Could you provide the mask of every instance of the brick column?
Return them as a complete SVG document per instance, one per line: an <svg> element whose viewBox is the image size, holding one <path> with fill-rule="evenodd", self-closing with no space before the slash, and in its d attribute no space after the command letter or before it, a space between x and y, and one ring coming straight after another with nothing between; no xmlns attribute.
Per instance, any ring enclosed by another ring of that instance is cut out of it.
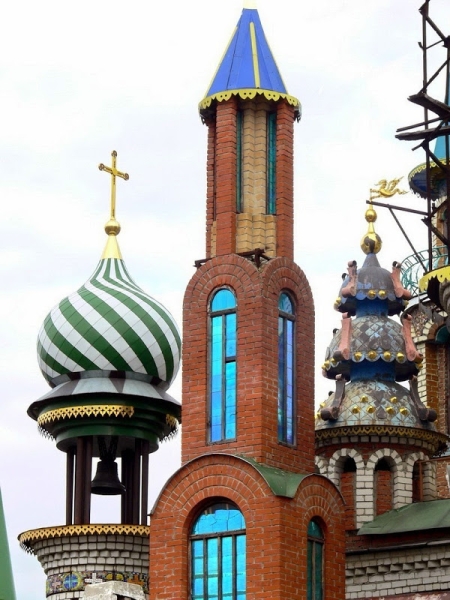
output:
<svg viewBox="0 0 450 600"><path fill-rule="evenodd" d="M277 110L277 146L276 179L276 203L277 225L277 248L276 252L277 256L283 256L293 259L294 248L293 245L293 220L294 216L293 209L293 145L294 109L285 101L280 101Z"/></svg>

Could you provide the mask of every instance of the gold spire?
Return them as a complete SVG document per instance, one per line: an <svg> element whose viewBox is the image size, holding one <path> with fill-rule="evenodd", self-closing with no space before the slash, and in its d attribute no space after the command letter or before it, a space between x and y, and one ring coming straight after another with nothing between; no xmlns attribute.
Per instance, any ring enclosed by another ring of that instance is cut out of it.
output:
<svg viewBox="0 0 450 600"><path fill-rule="evenodd" d="M361 240L361 248L366 255L372 253L377 254L381 250L382 244L382 240L375 231L374 224L377 218L377 214L372 205L371 203L365 214L365 220L369 223L368 230L366 234Z"/></svg>
<svg viewBox="0 0 450 600"><path fill-rule="evenodd" d="M130 179L127 173L120 172L116 167L117 152L115 150L111 153L112 159L112 167L107 167L101 162L98 167L100 171L105 171L111 175L111 205L110 218L105 226L105 231L108 236L107 244L102 255L102 259L113 258L122 259L121 253L117 242L116 237L120 232L121 227L115 217L116 203L116 177L120 177L126 180Z"/></svg>

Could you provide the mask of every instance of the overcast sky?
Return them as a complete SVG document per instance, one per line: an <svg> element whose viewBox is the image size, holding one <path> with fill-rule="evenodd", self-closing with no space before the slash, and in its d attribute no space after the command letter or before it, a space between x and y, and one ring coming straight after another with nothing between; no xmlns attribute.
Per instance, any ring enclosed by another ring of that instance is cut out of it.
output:
<svg viewBox="0 0 450 600"><path fill-rule="evenodd" d="M118 168L131 174L129 182L118 181L117 216L122 226L119 242L127 267L138 284L167 306L180 324L182 299L196 259L204 258L206 129L196 111L242 10L242 0L174 0L170 2L83 0L76 2L18 0L3 5L0 32L0 251L2 334L0 361L2 388L0 434L0 479L7 521L18 600L44 600L46 579L37 560L20 551L15 537L24 530L64 523L64 455L38 434L36 423L27 417L26 408L49 389L36 364L36 335L50 308L86 281L97 264L105 242L103 227L109 215L109 178L97 169L98 162L109 164L111 150L118 151ZM296 260L310 279L316 306L317 402L325 398L331 385L319 375L326 347L340 318L332 309L348 260L364 261L359 242L366 230L364 215L369 188L379 180L405 175L425 159L421 151L411 152L411 144L395 140L395 129L421 120L423 113L406 99L421 88L421 21L418 11L422 0L258 0L259 15L289 92L302 100L303 120L296 125L295 162ZM379 258L384 267L411 254L387 211L380 210L376 228L385 243ZM164 481L179 464L179 439L163 445L151 460L151 500L155 498ZM431 14L446 35L450 33L450 7L447 0L431 0ZM400 215L418 249L426 247L426 230L417 217ZM95 500L92 521L118 521L118 511ZM423 208L422 202L410 195L395 198L395 203ZM434 50L432 64L445 60L443 49ZM180 377L172 388L172 395L180 397ZM442 79L433 95L444 98Z"/></svg>

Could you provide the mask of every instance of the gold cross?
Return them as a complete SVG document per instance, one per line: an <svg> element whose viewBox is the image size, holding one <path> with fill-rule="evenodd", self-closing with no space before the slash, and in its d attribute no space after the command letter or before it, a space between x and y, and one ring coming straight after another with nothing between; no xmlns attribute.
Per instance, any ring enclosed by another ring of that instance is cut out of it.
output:
<svg viewBox="0 0 450 600"><path fill-rule="evenodd" d="M111 175L111 219L115 221L116 195L116 177L120 177L125 180L129 180L129 174L121 172L117 170L116 165L117 152L115 150L111 153L112 159L112 166L108 167L101 163L99 165L98 170L105 171Z"/></svg>

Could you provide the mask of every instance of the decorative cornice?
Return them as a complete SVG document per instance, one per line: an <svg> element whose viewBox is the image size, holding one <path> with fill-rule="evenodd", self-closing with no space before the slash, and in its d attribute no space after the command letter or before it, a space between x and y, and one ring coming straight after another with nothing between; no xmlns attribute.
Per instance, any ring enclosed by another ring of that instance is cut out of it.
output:
<svg viewBox="0 0 450 600"><path fill-rule="evenodd" d="M361 426L338 427L333 427L326 429L315 430L316 441L327 440L331 438L338 438L346 436L367 435L407 437L416 440L422 440L430 443L437 449L447 444L448 440L447 436L439 432L428 430L413 429L409 427L405 427L376 425L359 425Z"/></svg>
<svg viewBox="0 0 450 600"><path fill-rule="evenodd" d="M423 276L419 281L419 290L422 292L427 290L428 284L431 279L437 278L440 283L442 283L445 281L450 281L450 266L444 266L444 267L431 271Z"/></svg>
<svg viewBox="0 0 450 600"><path fill-rule="evenodd" d="M35 542L50 539L65 537L79 536L112 535L124 535L142 537L148 537L150 533L150 527L143 525L113 524L82 524L76 525L57 526L26 531L18 536L19 543L23 550L29 553L35 554L33 546Z"/></svg>
<svg viewBox="0 0 450 600"><path fill-rule="evenodd" d="M40 426L53 422L66 419L82 417L95 417L102 416L127 417L131 418L134 413L134 406L102 404L100 405L96 405L74 406L50 410L40 415L37 420L39 426Z"/></svg>
<svg viewBox="0 0 450 600"><path fill-rule="evenodd" d="M210 107L213 101L222 102L229 100L233 96L239 96L242 100L253 99L258 95L263 96L268 100L277 101L284 98L288 103L296 108L300 117L301 113L301 105L298 99L290 95L280 92L269 90L254 88L250 88L248 89L238 89L219 92L205 98L199 103L199 111L201 112Z"/></svg>

